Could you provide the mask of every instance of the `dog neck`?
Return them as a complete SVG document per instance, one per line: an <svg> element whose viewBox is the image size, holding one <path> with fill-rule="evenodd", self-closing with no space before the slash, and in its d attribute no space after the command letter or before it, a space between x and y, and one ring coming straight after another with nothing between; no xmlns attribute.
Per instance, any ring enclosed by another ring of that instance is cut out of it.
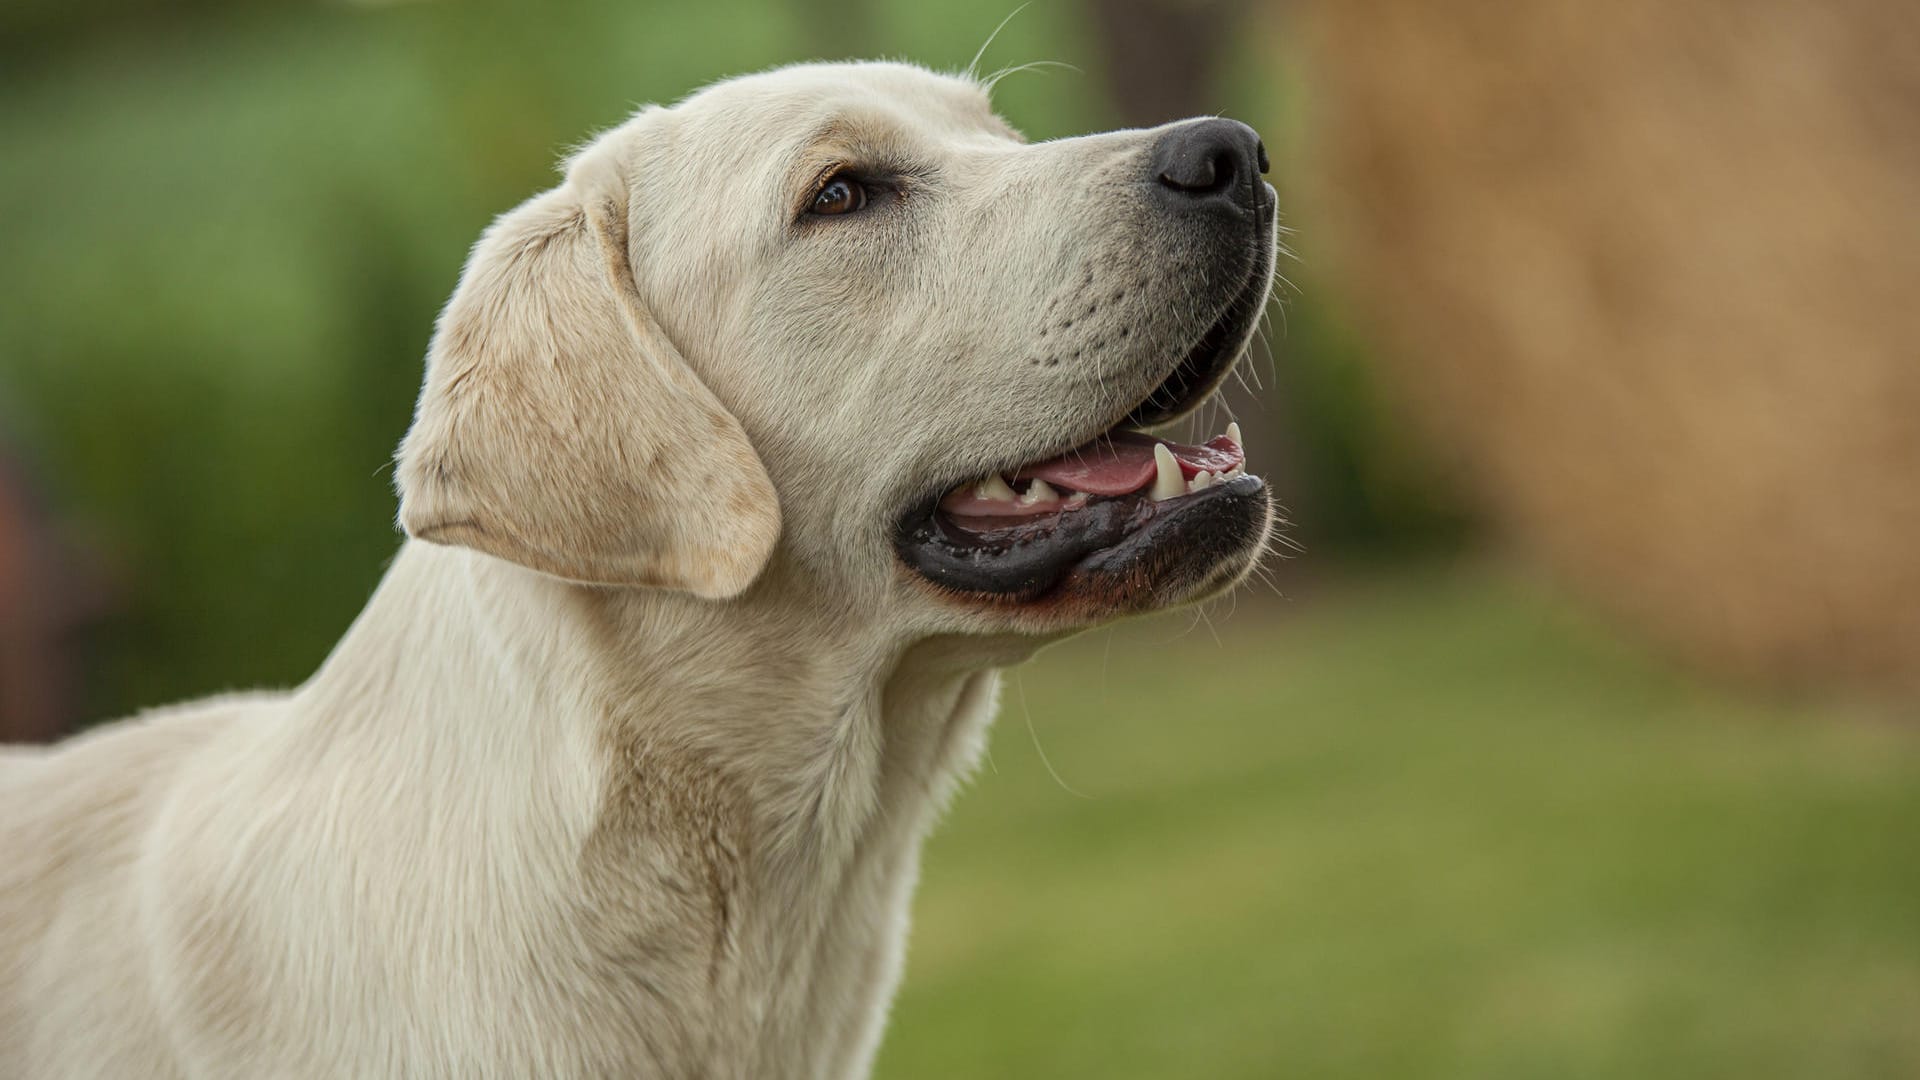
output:
<svg viewBox="0 0 1920 1080"><path fill-rule="evenodd" d="M371 723L387 741L400 721L438 739L491 740L502 725L521 723L545 735L591 736L612 752L667 754L692 760L744 787L777 839L833 845L883 802L916 791L937 793L971 758L942 724L968 681L1019 656L966 638L913 638L774 580L732 601L715 602L670 591L587 586L561 580L463 549L408 541L363 613L304 689L305 713L343 737Z"/></svg>
<svg viewBox="0 0 1920 1080"><path fill-rule="evenodd" d="M772 580L733 601L713 602L662 591L581 587L464 550L408 542L361 617L297 699L316 744L379 768L397 785L427 786L450 774L514 800L574 850L554 865L591 925L587 939L647 936L626 913L657 905L646 876L666 851L674 878L711 883L697 919L713 942L699 983L676 996L684 1007L712 1013L698 1028L713 1032L760 1017L730 1036L760 1049L768 1075L788 1075L791 1055L849 1069L871 1054L898 969L920 842L940 808L980 755L997 685L990 654L964 639L888 640L883 630Z"/></svg>

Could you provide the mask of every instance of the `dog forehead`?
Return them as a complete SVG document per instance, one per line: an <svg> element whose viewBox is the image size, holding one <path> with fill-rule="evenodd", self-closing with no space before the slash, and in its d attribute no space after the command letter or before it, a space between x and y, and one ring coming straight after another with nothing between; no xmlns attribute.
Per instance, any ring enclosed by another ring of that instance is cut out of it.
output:
<svg viewBox="0 0 1920 1080"><path fill-rule="evenodd" d="M704 125L711 122L735 136L751 131L762 147L803 142L824 127L843 121L868 128L872 133L909 132L919 138L1018 137L993 111L986 91L973 80L902 63L864 62L800 64L725 80L698 91L668 110L689 122Z"/></svg>

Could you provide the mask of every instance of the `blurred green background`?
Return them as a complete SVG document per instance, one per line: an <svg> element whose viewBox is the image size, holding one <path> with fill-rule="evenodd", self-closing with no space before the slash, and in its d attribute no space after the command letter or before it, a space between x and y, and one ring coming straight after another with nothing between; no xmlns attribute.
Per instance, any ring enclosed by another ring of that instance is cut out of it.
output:
<svg viewBox="0 0 1920 1080"><path fill-rule="evenodd" d="M1530 318L1575 302L1514 287L1553 278L1537 253L1489 247L1517 279L1478 272L1472 244L1499 238L1496 225L1451 234L1438 195L1478 168L1536 176L1462 140L1598 142L1541 110L1465 130L1433 72L1506 78L1511 57L1365 55L1366 41L1411 42L1417 52L1422 5L1227 2L1227 0L1040 0L1010 20L982 61L983 71L1043 58L1079 69L1017 73L999 84L1001 112L1034 139L1219 111L1262 130L1292 235L1288 279L1254 372L1265 389L1233 399L1292 514L1290 557L1274 561L1270 582L1205 610L1099 632L1053 650L1010 679L990 764L930 846L905 988L880 1062L879 1076L1910 1077L1920 1075L1920 755L1903 582L1856 540L1899 534L1898 498L1854 499L1848 561L1790 543L1800 579L1847 561L1886 617L1844 619L1828 592L1786 612L1748 611L1765 578L1726 581L1691 563L1670 578L1634 577L1685 541L1737 565L1720 532L1656 516L1710 501L1665 496L1638 507L1575 466L1629 460L1656 420L1604 424L1543 480L1641 525L1650 551L1608 561L1618 546L1529 493L1524 465L1554 459L1545 423L1518 451L1457 433L1520 423L1532 385L1548 400L1607 401L1630 388L1636 417L1664 384L1474 367L1482 358L1559 356L1558 329L1527 337L1499 320L1514 305ZM364 602L397 542L387 461L408 420L434 315L491 216L550 183L567 147L645 102L673 100L706 81L791 60L875 55L961 69L1013 4L14 4L0 17L0 718L16 737L229 688L304 679ZM1733 472L1663 451L1630 492L1657 491L1653 477L1687 474L1702 490L1731 491ZM1693 309L1686 295L1637 300L1608 320L1612 355L1636 351L1620 327ZM1833 424L1756 405L1791 454L1807 456ZM1673 430L1704 431L1741 396L1686 390L1676 400ZM1827 470L1914 484L1904 441L1874 440L1872 467ZM1369 116L1405 117L1464 146L1390 154L1408 140ZM1779 624L1818 631L1750 637L1690 614L1736 610L1735 630ZM1609 68L1568 107L1578 117L1611 102ZM1866 353L1818 357L1826 372L1869 371ZM1809 299L1792 310L1816 329L1842 320ZM1876 400L1904 403L1912 381L1874 381ZM1473 275L1394 276L1432 263L1475 267ZM1583 7L1552 4L1557 33L1573 34ZM1501 200L1515 216L1580 200ZM1580 278L1593 296L1617 297L1612 278ZM1552 53L1527 78L1563 77Z"/></svg>

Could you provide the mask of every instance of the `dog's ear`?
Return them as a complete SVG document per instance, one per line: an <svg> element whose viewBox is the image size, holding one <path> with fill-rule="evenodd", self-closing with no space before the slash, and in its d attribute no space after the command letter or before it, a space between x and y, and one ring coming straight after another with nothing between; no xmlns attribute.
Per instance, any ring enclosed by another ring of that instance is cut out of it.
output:
<svg viewBox="0 0 1920 1080"><path fill-rule="evenodd" d="M675 587L712 598L735 595L752 583L769 558L781 526L773 483L739 423L695 375L652 317L638 293L628 255L628 187L619 134L606 138L571 163L564 183L501 217L479 241L436 330L415 418L399 453L400 522L409 535L435 543L463 545L559 577L586 583Z"/></svg>

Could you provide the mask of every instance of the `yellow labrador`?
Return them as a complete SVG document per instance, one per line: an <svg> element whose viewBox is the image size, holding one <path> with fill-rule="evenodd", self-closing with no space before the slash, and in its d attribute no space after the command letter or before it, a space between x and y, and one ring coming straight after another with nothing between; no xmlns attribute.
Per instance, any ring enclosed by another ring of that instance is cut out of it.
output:
<svg viewBox="0 0 1920 1080"><path fill-rule="evenodd" d="M39 1077L859 1077L868 1071L897 978L921 838L980 752L1002 667L1095 622L1217 594L1247 574L1270 529L1266 487L1245 470L1236 432L1190 447L1137 433L1196 408L1242 353L1268 293L1276 242L1264 151L1246 126L1217 118L1029 145L996 116L976 82L891 63L795 67L721 83L607 132L569 162L563 183L503 216L481 239L440 321L397 477L406 543L362 614L311 680L292 692L233 696L149 713L0 765L0 1076Z"/></svg>

